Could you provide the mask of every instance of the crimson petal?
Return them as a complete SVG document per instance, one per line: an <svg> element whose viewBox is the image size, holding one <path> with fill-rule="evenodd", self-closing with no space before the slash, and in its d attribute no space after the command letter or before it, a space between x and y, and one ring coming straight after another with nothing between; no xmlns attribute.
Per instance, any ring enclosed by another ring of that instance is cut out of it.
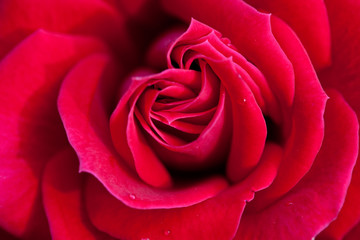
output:
<svg viewBox="0 0 360 240"><path fill-rule="evenodd" d="M63 83L58 100L58 107L62 119L70 142L78 155L80 162L80 171L87 172L95 176L106 188L110 193L123 203L129 206L143 209L180 207L189 206L205 200L214 196L228 186L227 180L220 176L212 176L195 182L190 186L178 186L172 189L164 189L154 188L144 183L126 163L124 158L120 157L112 144L108 119L111 113L104 112L106 104L101 102L96 89L101 89L105 93L110 93L113 88L112 84L118 80L117 74L110 67L108 75L102 76L103 71L109 64L110 59L105 55L95 55L83 60L67 76ZM120 143L120 148L126 145L126 137L124 142ZM126 113L123 119L127 119Z"/></svg>
<svg viewBox="0 0 360 240"><path fill-rule="evenodd" d="M103 1L93 0L78 0L75 5L72 0L55 0L51 1L33 0L6 0L1 1L0 16L0 57L9 51L28 35L39 29L43 29L47 31L59 33L69 33L87 35L103 38L115 48L124 51L129 51L128 58L134 55L136 49L133 48L128 35L125 29L125 22L123 16L110 5ZM126 46L126 50L123 46Z"/></svg>
<svg viewBox="0 0 360 240"><path fill-rule="evenodd" d="M52 239L75 239L111 239L95 229L85 214L85 207L82 201L82 177L78 171L78 160L76 154L69 148L57 154L48 162L46 166L42 183L42 187L44 206L49 223Z"/></svg>
<svg viewBox="0 0 360 240"><path fill-rule="evenodd" d="M359 126L356 116L340 95L336 92L329 91L330 99L328 102L325 113L325 138L321 149L311 169L297 185L282 198L267 208L257 212L245 211L240 223L239 230L235 239L309 239L314 237L327 226L330 221L336 217L342 206L346 195L352 172L358 152L358 143L359 139L358 132Z"/></svg>
<svg viewBox="0 0 360 240"><path fill-rule="evenodd" d="M189 240L208 239L210 237L214 239L232 239L236 231L246 201L252 199L252 193L238 190L237 188L228 189L216 196L200 203L184 208L179 208L147 210L130 208L119 201L112 196L95 180L92 177L88 182L86 189L86 206L92 223L99 229L114 237L121 239L168 239L181 240L185 239Z"/></svg>
<svg viewBox="0 0 360 240"><path fill-rule="evenodd" d="M331 44L329 22L327 14L327 10L324 1L320 0L309 0L305 1L289 0L246 0L244 1L255 7L260 11L266 11L279 17L283 20L296 32L307 51L316 69L322 68L327 66L331 63L330 54L330 42Z"/></svg>
<svg viewBox="0 0 360 240"><path fill-rule="evenodd" d="M318 80L316 74L306 53L302 45L288 26L274 15L272 18L272 29L276 38L292 62L295 73L295 93L294 106L287 110L286 116L291 118L286 120L291 124L290 132L285 146L284 161L280 164L278 174L273 184L268 188L259 194L252 204L260 206L265 206L275 199L277 199L293 187L306 173L310 169L315 158L322 144L324 124L323 115L325 108L327 97Z"/></svg>
<svg viewBox="0 0 360 240"><path fill-rule="evenodd" d="M342 1L326 0L325 2L328 12L330 22L332 45L332 66L319 73L319 77L322 84L326 87L336 89L341 92L344 97L357 114L358 119L360 119L360 60L359 56L360 48L360 15L358 14L360 10L360 2L351 0ZM357 203L360 202L360 155L352 175L352 179L344 205L338 217L324 232L324 236L335 238L341 238L356 224L360 221L360 205Z"/></svg>
<svg viewBox="0 0 360 240"><path fill-rule="evenodd" d="M40 234L48 227L30 229L32 224L36 225L44 215L41 211L39 189L39 183L44 165L51 156L67 144L66 136L64 136L63 128L56 109L56 100L59 87L65 73L79 60L92 52L103 51L103 46L97 41L91 38L77 37L71 37L48 33L44 31L37 31L22 42L1 62L0 69L0 100L1 104L0 113L1 150L0 185L0 224L3 228L17 236L21 236L28 230Z"/></svg>
<svg viewBox="0 0 360 240"><path fill-rule="evenodd" d="M241 54L247 59L255 64L265 76L274 93L279 99L284 106L291 106L294 96L294 74L291 63L280 47L271 30L270 15L261 13L242 1L224 0L199 0L195 2L191 0L162 0L161 3L168 12L179 17L189 23L191 17L196 19L215 28L228 38Z"/></svg>

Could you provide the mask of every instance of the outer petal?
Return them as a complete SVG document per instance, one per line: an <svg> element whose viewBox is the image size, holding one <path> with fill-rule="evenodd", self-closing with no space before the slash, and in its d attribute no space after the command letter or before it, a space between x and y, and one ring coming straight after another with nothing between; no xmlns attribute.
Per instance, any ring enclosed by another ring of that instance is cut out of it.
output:
<svg viewBox="0 0 360 240"><path fill-rule="evenodd" d="M131 47L131 42L128 41L128 34L125 29L124 20L122 16L109 5L100 0L77 0L76 2L69 0L54 0L50 1L34 0L1 0L0 17L0 57L13 48L21 40L33 32L39 29L43 29L47 31L55 32L79 34L91 35L104 39L110 43L119 51L128 50L132 49L132 54L128 53L128 58L134 55L135 50Z"/></svg>
<svg viewBox="0 0 360 240"><path fill-rule="evenodd" d="M257 205L257 207L264 206L282 195L291 189L309 170L312 166L314 160L321 146L324 132L324 122L323 117L327 97L318 80L316 74L304 49L295 35L288 26L277 17L272 16L272 30L284 51L292 62L295 73L295 95L294 104L291 109L287 110L286 117L290 117L291 128L290 133L284 147L284 160L281 162L277 176L274 182L270 187L259 194L251 204Z"/></svg>
<svg viewBox="0 0 360 240"><path fill-rule="evenodd" d="M103 55L94 55L84 60L75 67L67 76L63 83L58 102L59 111L62 119L70 142L74 148L80 160L80 171L88 172L95 176L107 189L113 195L127 205L138 208L164 208L189 206L215 195L229 185L224 177L214 176L196 182L186 186L176 186L171 189L164 189L154 188L144 183L116 152L111 140L109 124L110 113L113 109L111 100L115 95L110 92L117 88L112 86L119 80L115 70L108 66L111 62L109 58ZM104 100L107 96L107 101L100 101L100 99Z"/></svg>
<svg viewBox="0 0 360 240"><path fill-rule="evenodd" d="M279 17L292 27L292 29L296 32L309 55L315 68L320 68L328 66L330 63L330 28L326 8L323 0L308 0L304 1L290 0L244 0L248 3L260 10L264 10Z"/></svg>
<svg viewBox="0 0 360 240"><path fill-rule="evenodd" d="M72 239L76 240L81 239L110 239L110 238L96 230L87 217L85 213L85 208L82 201L81 189L83 184L82 178L78 171L78 160L74 152L70 148L59 153L49 161L45 169L42 185L44 205L48 219L53 240L60 239Z"/></svg>
<svg viewBox="0 0 360 240"><path fill-rule="evenodd" d="M195 205L183 208L179 208L148 210L141 210L128 207L113 197L95 180L91 178L86 189L87 208L91 220L97 228L106 232L114 237L130 240L134 239L155 239L159 240L166 239L190 240L207 239L221 240L232 239L235 233L246 201L252 199L252 193L243 191L236 188L231 188L221 193L217 196Z"/></svg>
<svg viewBox="0 0 360 240"><path fill-rule="evenodd" d="M349 104L355 111L360 119L360 59L359 55L360 51L360 17L359 13L360 9L360 2L355 0L336 1L332 0L325 0L330 21L332 44L332 66L320 73L319 72L320 80L324 86L334 88L340 91ZM353 178L348 191L344 206L337 219L324 232L324 236L336 238L340 238L349 231L353 225L360 221L360 190L360 158L358 158L357 164L354 170Z"/></svg>
<svg viewBox="0 0 360 240"><path fill-rule="evenodd" d="M347 0L341 1L327 0L325 2L327 7L330 20L332 44L332 65L327 69L319 73L320 79L322 83L325 87L329 87L337 89L342 93L344 97L353 109L359 114L360 110L360 59L359 55L360 51L360 15L358 14L360 10L360 2L355 0Z"/></svg>
<svg viewBox="0 0 360 240"><path fill-rule="evenodd" d="M325 136L323 145L311 169L303 179L289 192L280 200L267 208L259 212L245 212L241 220L239 230L237 235L237 239L310 239L320 232L330 221L336 217L343 203L356 159L358 152L358 132L359 126L355 114L338 93L334 92L329 92L331 97L328 103L325 114Z"/></svg>
<svg viewBox="0 0 360 240"><path fill-rule="evenodd" d="M102 45L92 39L84 38L75 38L51 34L39 30L24 41L0 63L0 150L0 226L15 235L22 236L28 230L36 234L41 233L46 227L38 229L34 226L43 216L38 189L43 167L47 160L67 143L61 123L57 113L56 104L57 92L63 76L73 64L88 53L102 49Z"/></svg>
<svg viewBox="0 0 360 240"><path fill-rule="evenodd" d="M19 239L10 234L6 232L2 229L0 229L0 238L6 240L17 240Z"/></svg>
<svg viewBox="0 0 360 240"><path fill-rule="evenodd" d="M345 235L344 240L357 240L359 238L360 234L360 223L359 223L354 227L352 228L350 232L349 232Z"/></svg>

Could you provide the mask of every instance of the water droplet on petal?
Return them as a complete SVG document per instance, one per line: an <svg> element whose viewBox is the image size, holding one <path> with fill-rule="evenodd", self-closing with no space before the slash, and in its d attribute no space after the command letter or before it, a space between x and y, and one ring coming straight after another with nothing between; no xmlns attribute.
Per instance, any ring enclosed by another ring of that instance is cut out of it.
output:
<svg viewBox="0 0 360 240"><path fill-rule="evenodd" d="M248 101L244 98L243 101L244 102Z"/></svg>
<svg viewBox="0 0 360 240"><path fill-rule="evenodd" d="M287 206L290 206L294 204L291 202L286 203Z"/></svg>
<svg viewBox="0 0 360 240"><path fill-rule="evenodd" d="M141 238L141 240L150 240L150 238Z"/></svg>
<svg viewBox="0 0 360 240"><path fill-rule="evenodd" d="M137 197L133 194L129 194L129 198L133 200L137 199L135 198Z"/></svg>
<svg viewBox="0 0 360 240"><path fill-rule="evenodd" d="M166 230L164 233L164 235L168 236L169 234L170 236L171 231L170 230Z"/></svg>

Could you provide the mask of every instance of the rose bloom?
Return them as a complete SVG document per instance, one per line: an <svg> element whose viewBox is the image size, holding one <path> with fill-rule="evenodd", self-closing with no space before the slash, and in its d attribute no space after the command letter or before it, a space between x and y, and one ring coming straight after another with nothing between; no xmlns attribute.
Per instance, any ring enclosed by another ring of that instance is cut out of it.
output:
<svg viewBox="0 0 360 240"><path fill-rule="evenodd" d="M120 0L1 0L0 5L0 155L0 239L119 239L128 240L195 239L360 239L360 171L358 162L360 101L360 1L356 0L292 0L138 0L134 1Z"/></svg>

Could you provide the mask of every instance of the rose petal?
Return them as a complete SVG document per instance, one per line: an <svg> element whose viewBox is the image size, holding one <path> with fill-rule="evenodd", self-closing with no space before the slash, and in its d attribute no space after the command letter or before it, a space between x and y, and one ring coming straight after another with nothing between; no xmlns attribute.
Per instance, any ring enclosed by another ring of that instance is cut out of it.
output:
<svg viewBox="0 0 360 240"><path fill-rule="evenodd" d="M360 193L359 189L360 183L359 168L360 166L359 161L359 157L358 157L356 165L352 174L352 178L351 183L348 189L345 201L343 206L339 214L335 220L319 235L319 240L324 239L342 239L351 229L353 227L358 223L360 214L360 210L357 206L360 198Z"/></svg>
<svg viewBox="0 0 360 240"><path fill-rule="evenodd" d="M222 33L225 36L230 39L232 43L245 58L252 62L262 71L275 95L284 106L291 106L294 96L294 75L291 64L282 50L271 32L270 15L261 13L257 11L242 1L224 0L199 0L195 2L190 0L162 0L161 3L168 12L179 17L189 23L191 17L211 26Z"/></svg>
<svg viewBox="0 0 360 240"><path fill-rule="evenodd" d="M166 164L178 170L195 170L199 169L206 170L224 162L226 158L228 150L228 144L231 133L231 128L227 125L224 124L231 121L229 111L230 113L230 104L226 99L227 97L224 88L221 88L220 93L220 99L215 113L211 120L200 135L194 140L182 145L172 145L163 143L159 141L148 141L151 145ZM177 132L174 131L173 135L176 136Z"/></svg>
<svg viewBox="0 0 360 240"><path fill-rule="evenodd" d="M157 37L151 45L148 50L146 56L146 61L147 65L156 68L161 69L165 69L167 65L166 63L166 59L167 53L171 45L185 30L186 29L178 28L174 28L164 33Z"/></svg>
<svg viewBox="0 0 360 240"><path fill-rule="evenodd" d="M63 76L79 59L94 51L102 51L102 45L95 40L89 38L75 37L68 37L61 35L48 33L44 31L37 31L16 47L0 64L0 106L1 158L0 177L0 225L8 231L18 236L32 232L36 236L43 233L47 234L47 227L41 226L32 226L43 220L43 216L38 186L44 164L55 153L66 145L67 141L57 112L56 105L57 92Z"/></svg>
<svg viewBox="0 0 360 240"><path fill-rule="evenodd" d="M10 240L18 240L18 238L16 238L16 237L12 235L7 232L6 232L2 229L0 229L0 237L1 239ZM51 236L46 236L49 237Z"/></svg>
<svg viewBox="0 0 360 240"><path fill-rule="evenodd" d="M105 96L109 96L114 87L112 86L113 82L119 82L116 72L110 70L106 76L102 76L103 70L109 64L107 56L97 55L88 58L79 63L68 75L64 81L58 99L58 107L70 142L78 155L80 163L80 170L94 175L106 188L111 194L128 206L145 209L160 208L182 207L192 205L214 196L228 186L228 184L224 177L216 176L212 176L198 181L194 181L191 185L177 185L172 189L162 189L150 187L139 178L134 171L126 165L123 158L118 155L112 144L108 120L110 113L103 111L108 104L99 102L100 98L96 98L98 89L102 89ZM124 141L122 146L128 145ZM127 113L124 118L127 119Z"/></svg>
<svg viewBox="0 0 360 240"><path fill-rule="evenodd" d="M227 59L226 61L216 62L208 61L209 64L221 81L227 92L232 106L232 130L233 134L232 138L231 147L227 163L227 177L235 182L240 180L248 174L256 165L259 161L264 147L267 132L264 118L260 109L256 102L254 97L250 90L242 80L240 76L236 73L232 59Z"/></svg>
<svg viewBox="0 0 360 240"><path fill-rule="evenodd" d="M265 206L292 188L304 175L311 167L316 155L318 152L322 143L323 135L323 114L327 97L320 85L315 72L307 55L303 47L289 27L275 16L272 16L272 30L274 34L284 51L292 62L295 73L295 92L294 107L284 115L292 117L288 121L291 125L290 133L285 146L284 161L280 164L278 175L271 186L259 194L251 204L261 206Z"/></svg>
<svg viewBox="0 0 360 240"><path fill-rule="evenodd" d="M260 11L264 10L279 17L287 23L296 33L300 39L311 59L314 66L317 69L325 67L329 65L331 60L330 57L330 33L329 22L325 5L323 0L292 1L286 0L245 0L246 2L255 7Z"/></svg>
<svg viewBox="0 0 360 240"><path fill-rule="evenodd" d="M255 95L257 102L263 111L269 111L273 118L275 118L279 123L279 112L276 100L269 87L267 82L262 74L254 65L249 62L239 53L234 48L229 42L229 40L226 42L225 38L221 38L221 34L210 27L194 19L191 19L190 25L187 31L174 42L169 52L167 61L170 68L172 66L172 60L176 62L180 65L182 64L181 58L185 53L185 49L188 58L189 52L198 54L199 56L193 56L202 59L223 60L232 56L234 63L239 64L236 68L239 73ZM266 104L268 109L264 109L264 97L266 100ZM186 60L191 63L190 59Z"/></svg>
<svg viewBox="0 0 360 240"><path fill-rule="evenodd" d="M172 108L173 111L184 112L197 112L207 110L215 106L219 99L220 80L206 68L207 65L205 61L201 61L199 64L201 69L201 80L199 77L198 81L201 82L201 87L199 91L197 96L191 101L187 102L184 104Z"/></svg>
<svg viewBox="0 0 360 240"><path fill-rule="evenodd" d="M359 1L348 0L339 2L339 1L329 0L325 1L330 21L332 44L332 65L327 69L319 73L320 79L323 85L327 87L339 90L350 105L356 112L359 120L360 118L360 59L359 57L360 47L359 43L360 39L360 21L359 17L360 5ZM358 157L357 165L354 170L353 177L344 206L337 219L329 227L324 234L336 238L340 238L354 226L360 219L360 205L357 203L360 202L360 157Z"/></svg>
<svg viewBox="0 0 360 240"><path fill-rule="evenodd" d="M325 115L325 136L323 145L311 169L297 185L282 198L267 208L257 212L245 211L240 223L236 239L311 239L323 229L327 226L330 221L336 217L344 201L358 151L358 132L359 126L355 114L345 102L340 95L335 92L328 92L331 97L327 105Z"/></svg>
<svg viewBox="0 0 360 240"><path fill-rule="evenodd" d="M148 2L150 0L135 0L131 1L123 0L105 0L108 2L114 5L119 7L119 9L128 15L132 16L133 15L139 14L144 7Z"/></svg>
<svg viewBox="0 0 360 240"><path fill-rule="evenodd" d="M353 108L359 115L360 109L360 83L359 79L360 75L360 59L359 57L360 47L359 43L360 39L360 17L358 13L360 9L360 3L356 1L350 0L340 2L329 0L325 2L327 7L330 20L332 43L332 65L324 71L319 73L322 84L326 87L338 89Z"/></svg>
<svg viewBox="0 0 360 240"><path fill-rule="evenodd" d="M13 48L21 40L33 32L39 29L43 29L47 31L90 35L106 39L119 53L125 51L128 60L135 55L135 50L128 38L128 34L125 29L124 20L122 16L114 8L100 0L78 0L75 5L73 0L55 0L51 1L31 0L5 0L1 2L0 15L0 57Z"/></svg>
<svg viewBox="0 0 360 240"><path fill-rule="evenodd" d="M246 201L252 198L252 193L240 191L236 188L229 189L221 193L217 196L209 199L198 204L183 208L160 209L152 210L134 209L125 205L112 196L95 179L89 178L86 190L86 204L90 219L96 227L114 237L121 239L177 239L181 240L186 239L190 240L207 239L210 237L214 239L232 239L235 233Z"/></svg>
<svg viewBox="0 0 360 240"><path fill-rule="evenodd" d="M42 187L44 206L49 223L52 239L111 239L95 229L84 212L85 208L83 205L81 191L82 183L82 179L78 171L78 160L75 153L69 148L57 154L48 162L46 166L42 183Z"/></svg>
<svg viewBox="0 0 360 240"><path fill-rule="evenodd" d="M345 235L344 240L357 240L360 235L360 223L359 223L354 227L352 228L350 232L349 232Z"/></svg>
<svg viewBox="0 0 360 240"><path fill-rule="evenodd" d="M238 183L238 185L242 185L250 191L255 192L262 190L268 187L274 180L278 171L278 167L283 157L283 149L279 145L272 143L266 143L263 153L259 162L257 166L254 171L249 174L244 180Z"/></svg>
<svg viewBox="0 0 360 240"><path fill-rule="evenodd" d="M170 174L163 164L159 159L151 147L150 147L142 133L141 128L135 121L134 115L134 108L132 108L129 113L127 129L126 133L127 137L127 143L132 153L132 156L134 160L135 167L140 178L152 186L159 187L170 187L172 184L172 182Z"/></svg>

